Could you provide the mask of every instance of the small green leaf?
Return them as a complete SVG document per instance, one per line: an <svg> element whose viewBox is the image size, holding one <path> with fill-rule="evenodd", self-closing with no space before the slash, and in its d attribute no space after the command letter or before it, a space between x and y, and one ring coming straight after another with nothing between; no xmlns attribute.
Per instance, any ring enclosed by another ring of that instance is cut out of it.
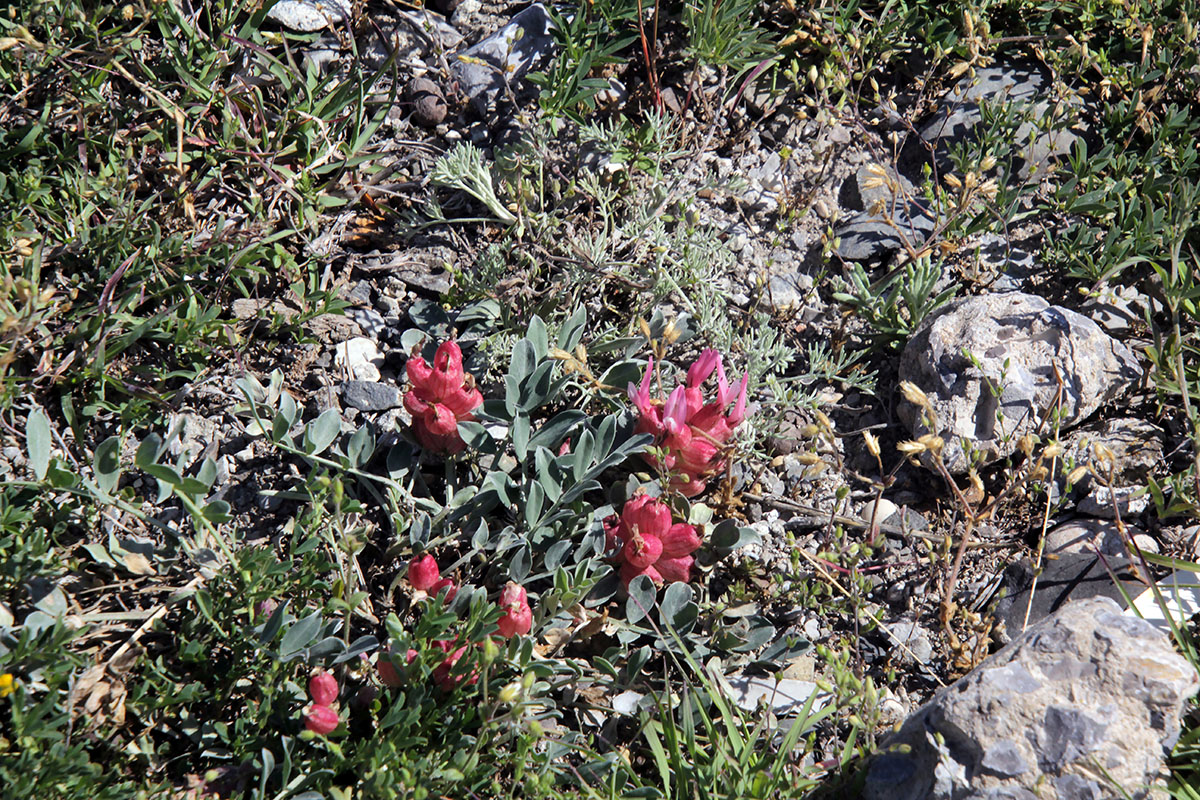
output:
<svg viewBox="0 0 1200 800"><path fill-rule="evenodd" d="M119 481L121 470L119 458L121 443L119 437L113 436L106 439L97 446L93 455L93 466L97 486L106 494L110 494Z"/></svg>
<svg viewBox="0 0 1200 800"><path fill-rule="evenodd" d="M331 407L306 426L304 437L304 452L309 455L317 455L327 449L341 432L341 418L339 412Z"/></svg>
<svg viewBox="0 0 1200 800"><path fill-rule="evenodd" d="M668 585L660 601L660 620L667 625L674 625L676 616L691 602L693 594L690 586L682 582L675 582Z"/></svg>
<svg viewBox="0 0 1200 800"><path fill-rule="evenodd" d="M534 344L527 339L521 339L515 346L511 357L508 375L515 379L518 383L522 381L535 370L538 360Z"/></svg>
<svg viewBox="0 0 1200 800"><path fill-rule="evenodd" d="M279 651L281 658L295 653L310 644L319 633L322 621L320 612L316 611L293 624L284 635L280 645Z"/></svg>
<svg viewBox="0 0 1200 800"><path fill-rule="evenodd" d="M656 593L654 583L650 577L643 574L633 578L628 587L628 598L626 604L626 620L632 624L636 624L648 614L653 607Z"/></svg>
<svg viewBox="0 0 1200 800"><path fill-rule="evenodd" d="M42 409L34 407L29 413L26 420L26 442L30 465L37 480L42 480L46 475L50 458L52 439L48 418Z"/></svg>

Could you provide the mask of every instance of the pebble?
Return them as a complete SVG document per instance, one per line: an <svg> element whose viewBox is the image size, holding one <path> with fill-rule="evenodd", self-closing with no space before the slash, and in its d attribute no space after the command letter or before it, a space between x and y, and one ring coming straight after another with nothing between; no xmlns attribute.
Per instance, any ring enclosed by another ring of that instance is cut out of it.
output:
<svg viewBox="0 0 1200 800"><path fill-rule="evenodd" d="M340 392L343 400L348 406L363 411L383 411L399 406L401 402L401 392L397 387L381 383L358 380L342 381Z"/></svg>
<svg viewBox="0 0 1200 800"><path fill-rule="evenodd" d="M308 0L279 0L267 11L267 17L285 27L302 32L314 32L332 25L338 25L350 18L352 11L350 0L322 0L315 2Z"/></svg>
<svg viewBox="0 0 1200 800"><path fill-rule="evenodd" d="M383 355L373 340L362 337L358 337L339 344L335 348L334 363L348 372L353 379L359 381L378 382L381 376L380 369L383 363Z"/></svg>
<svg viewBox="0 0 1200 800"><path fill-rule="evenodd" d="M413 78L407 85L405 91L406 97L413 107L413 120L422 127L431 128L435 127L444 121L448 112L448 107L444 96L439 86L427 78Z"/></svg>

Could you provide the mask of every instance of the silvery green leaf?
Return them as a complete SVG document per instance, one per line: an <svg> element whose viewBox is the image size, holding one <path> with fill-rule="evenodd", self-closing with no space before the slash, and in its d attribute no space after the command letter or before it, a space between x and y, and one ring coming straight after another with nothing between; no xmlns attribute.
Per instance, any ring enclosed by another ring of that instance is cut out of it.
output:
<svg viewBox="0 0 1200 800"><path fill-rule="evenodd" d="M42 480L46 475L50 458L52 439L48 418L42 409L34 407L29 413L26 420L26 443L30 466L37 480Z"/></svg>
<svg viewBox="0 0 1200 800"><path fill-rule="evenodd" d="M279 649L280 656L284 657L295 653L310 644L319 633L322 623L321 614L318 610L308 616L297 621L285 633Z"/></svg>
<svg viewBox="0 0 1200 800"><path fill-rule="evenodd" d="M309 455L317 455L327 449L341 432L341 416L337 410L330 408L323 412L319 417L308 424L305 429L304 436L304 452Z"/></svg>
<svg viewBox="0 0 1200 800"><path fill-rule="evenodd" d="M545 568L551 571L557 570L575 545L572 541L567 540L557 542L549 547L546 552L543 561Z"/></svg>
<svg viewBox="0 0 1200 800"><path fill-rule="evenodd" d="M534 315L530 322L526 338L531 343L535 355L538 360L545 358L548 351L548 335L545 324L538 315Z"/></svg>
<svg viewBox="0 0 1200 800"><path fill-rule="evenodd" d="M121 470L119 458L121 443L119 437L113 436L106 439L97 446L93 455L93 468L97 485L104 494L110 494L119 481Z"/></svg>
<svg viewBox="0 0 1200 800"><path fill-rule="evenodd" d="M543 446L553 451L557 449L568 435L587 415L583 412L576 409L569 409L559 413L540 427L536 433L529 440L530 446Z"/></svg>
<svg viewBox="0 0 1200 800"><path fill-rule="evenodd" d="M509 575L512 580L518 583L523 583L528 575L531 567L531 560L529 549L523 545L517 548L509 564Z"/></svg>
<svg viewBox="0 0 1200 800"><path fill-rule="evenodd" d="M643 574L633 578L628 587L628 598L626 604L626 619L630 624L635 624L647 616L654 606L656 591L652 579Z"/></svg>
<svg viewBox="0 0 1200 800"><path fill-rule="evenodd" d="M530 484L525 510L525 519L527 528L531 530L535 528L541 516L545 499L545 493L540 484L536 482Z"/></svg>
<svg viewBox="0 0 1200 800"><path fill-rule="evenodd" d="M536 369L538 359L533 343L526 339L521 339L515 346L511 357L508 375L520 383Z"/></svg>
<svg viewBox="0 0 1200 800"><path fill-rule="evenodd" d="M585 309L582 305L577 307L571 316L563 325L559 332L556 345L562 350L573 351L580 343L584 335L587 317Z"/></svg>
<svg viewBox="0 0 1200 800"><path fill-rule="evenodd" d="M517 460L523 462L527 455L530 436L530 421L527 416L520 414L513 419L511 430L511 436L514 450Z"/></svg>
<svg viewBox="0 0 1200 800"><path fill-rule="evenodd" d="M660 601L660 620L667 625L673 625L676 615L692 600L693 594L691 587L687 584L682 582L674 582L667 586Z"/></svg>
<svg viewBox="0 0 1200 800"><path fill-rule="evenodd" d="M259 644L264 646L270 644L278 634L287 617L287 609L291 600L285 600L278 604L264 625L262 631L259 635Z"/></svg>

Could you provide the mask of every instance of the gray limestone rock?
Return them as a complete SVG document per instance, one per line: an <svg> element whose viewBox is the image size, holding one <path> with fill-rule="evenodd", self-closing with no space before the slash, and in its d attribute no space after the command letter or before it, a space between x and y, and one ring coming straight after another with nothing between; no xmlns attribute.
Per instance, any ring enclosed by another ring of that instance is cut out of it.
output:
<svg viewBox="0 0 1200 800"><path fill-rule="evenodd" d="M883 204L884 210L892 208L894 204L914 197L916 193L912 182L889 165L868 164L859 168L854 175L845 180L839 193L839 203L847 209L857 211L869 211L879 203Z"/></svg>
<svg viewBox="0 0 1200 800"><path fill-rule="evenodd" d="M1115 418L1104 422L1098 431L1094 429L1081 431L1067 439L1065 457L1077 464L1084 465L1097 461L1096 444L1103 444L1114 454L1113 477L1118 485L1143 485L1152 472L1162 463L1164 431L1153 423L1135 418ZM1098 462L1098 468L1106 472L1109 465Z"/></svg>
<svg viewBox="0 0 1200 800"><path fill-rule="evenodd" d="M351 16L352 9L350 0L279 0L267 13L268 18L287 28L302 32L311 32L343 23Z"/></svg>
<svg viewBox="0 0 1200 800"><path fill-rule="evenodd" d="M451 66L459 81L459 88L483 114L508 81L514 81L522 77L553 50L555 45L552 20L542 3L535 3L514 16L508 25L460 54Z"/></svg>
<svg viewBox="0 0 1200 800"><path fill-rule="evenodd" d="M1130 349L1103 332L1094 322L1068 309L1049 305L1044 298L1015 292L958 299L927 319L909 341L901 357L899 379L914 383L930 398L936 418L931 432L918 406L901 402L898 413L916 437L933 432L945 439L944 459L951 472L965 473L974 457L986 464L1015 452L1018 437L1035 430L1044 414L1053 413L1056 403L1062 428L1074 426L1126 390L1143 372Z"/></svg>
<svg viewBox="0 0 1200 800"><path fill-rule="evenodd" d="M382 411L397 407L401 402L401 394L399 388L387 384L357 380L349 380L343 382L340 386L342 398L346 405L361 411Z"/></svg>
<svg viewBox="0 0 1200 800"><path fill-rule="evenodd" d="M994 110L1010 106L1017 129L1013 135L1012 175L1024 180L1044 172L1052 159L1068 152L1078 136L1076 107L1079 103L1078 97L1058 99L1053 97L1053 83L1049 75L1041 66L1029 61L1010 59L977 69L963 77L943 99L938 110L918 131L920 141L907 146L904 161L908 172L915 172L928 157L928 150L931 146L939 173L955 172L950 156L953 147L974 138L985 124L985 107Z"/></svg>
<svg viewBox="0 0 1200 800"><path fill-rule="evenodd" d="M1113 521L1094 519L1080 519L1066 522L1047 533L1044 545L1045 556L1035 584L1033 564L1026 558L1005 568L1003 580L1004 594L996 605L995 617L1004 623L1005 634L1015 635L1023 629L1026 623L1035 624L1056 611L1070 601L1096 597L1106 597L1122 604L1125 595L1137 597L1146 585L1137 576L1142 567L1128 556L1124 540ZM1139 548L1148 553L1158 553L1158 544L1153 538L1129 525L1128 534Z"/></svg>
<svg viewBox="0 0 1200 800"><path fill-rule="evenodd" d="M936 229L936 219L923 200L909 199L894 204L885 209L883 214L873 214L868 210L853 215L835 229L835 236L839 241L834 253L846 261L866 262L882 260L891 254L903 249L906 243L913 248L919 248Z"/></svg>
<svg viewBox="0 0 1200 800"><path fill-rule="evenodd" d="M1195 669L1174 650L1169 638L1141 619L1121 616L1117 605L1106 597L1071 603L1029 630L913 714L890 739L884 741L869 765L862 797L868 800L965 800L969 798L1039 798L1045 800L1118 797L1147 798L1164 773L1164 758L1178 735L1182 706L1200 685Z"/></svg>

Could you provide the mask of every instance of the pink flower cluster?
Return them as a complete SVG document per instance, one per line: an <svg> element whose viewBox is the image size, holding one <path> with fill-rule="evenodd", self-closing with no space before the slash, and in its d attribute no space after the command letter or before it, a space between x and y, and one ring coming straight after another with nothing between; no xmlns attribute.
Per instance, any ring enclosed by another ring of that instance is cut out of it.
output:
<svg viewBox="0 0 1200 800"><path fill-rule="evenodd" d="M526 589L510 581L501 593L498 603L502 613L497 623L500 635L504 638L528 634L532 626L532 613ZM427 554L410 562L408 572L409 581L413 588L428 595L437 596L445 588L444 602L448 604L455 597L458 587L451 579L441 577L435 558ZM446 658L433 670L433 679L443 691L449 692L461 684L472 685L478 681L478 674L473 670L468 674L451 674L455 666L467 651L467 645L456 646L452 640L433 640L429 646L446 654ZM396 669L388 655L382 655L377 662L377 671L382 682L389 687L400 687L406 680ZM420 655L416 649L408 649L405 654L405 664L410 665Z"/></svg>
<svg viewBox="0 0 1200 800"><path fill-rule="evenodd" d="M686 496L695 496L704 490L707 478L725 468L724 449L734 430L746 416L748 373L744 374L736 391L728 384L720 354L712 348L704 350L688 370L686 384L675 388L665 402L649 395L655 361L651 358L640 386L629 383L628 394L640 414L636 432L652 434L666 455L660 460L653 457L649 459L654 466L671 474L671 486ZM700 388L715 370L717 374L716 400L705 404ZM731 402L734 408L725 413Z"/></svg>
<svg viewBox="0 0 1200 800"><path fill-rule="evenodd" d="M626 588L635 576L644 574L650 577L656 585L678 581L687 582L690 578L690 570L694 562L693 554L701 545L696 527L683 523L673 523L670 509L664 502L643 493L636 496L625 504L620 516L614 515L603 521L612 559L618 563L621 581Z"/></svg>
<svg viewBox="0 0 1200 800"><path fill-rule="evenodd" d="M306 729L321 735L327 735L337 728L340 723L338 712L332 707L338 696L339 688L335 677L328 672L320 671L311 677L308 688L312 702L303 713Z"/></svg>
<svg viewBox="0 0 1200 800"><path fill-rule="evenodd" d="M421 445L432 452L451 454L459 453L466 445L458 434L457 423L474 419L472 411L483 402L482 394L475 386L473 376L463 371L461 349L455 341L446 341L437 348L432 368L421 356L415 355L407 361L406 372L412 387L403 397L405 407L412 415L412 426L414 434Z"/></svg>

